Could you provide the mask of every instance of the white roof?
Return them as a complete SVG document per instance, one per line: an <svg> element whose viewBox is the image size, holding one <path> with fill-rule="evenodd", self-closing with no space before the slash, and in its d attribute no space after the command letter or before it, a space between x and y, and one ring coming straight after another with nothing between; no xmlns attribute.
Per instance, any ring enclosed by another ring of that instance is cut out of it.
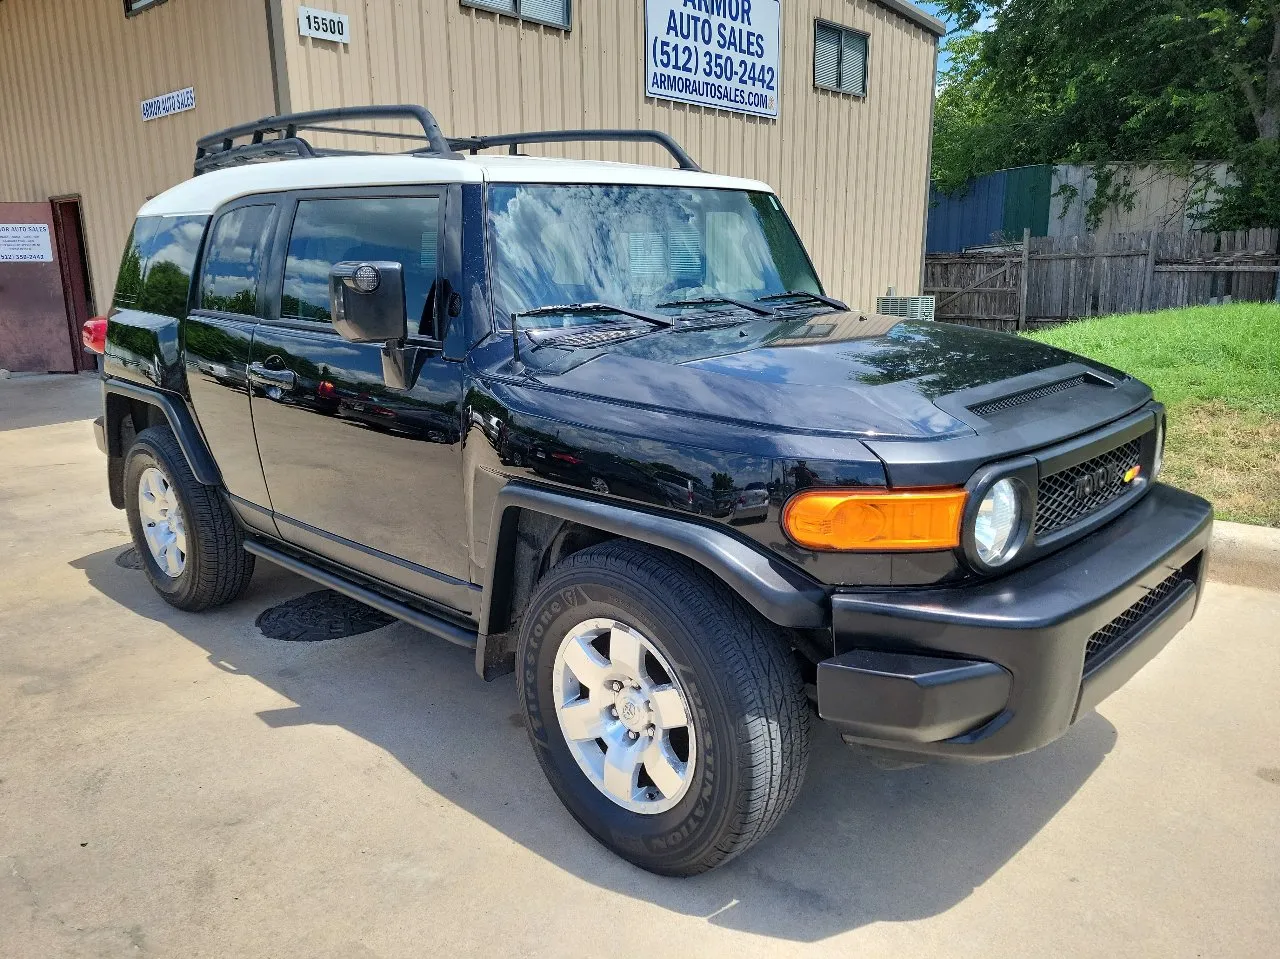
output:
<svg viewBox="0 0 1280 959"><path fill-rule="evenodd" d="M734 189L773 192L766 184L753 180L669 168L610 162L502 155L478 155L459 160L434 156L372 155L322 157L265 162L211 171L179 184L146 202L138 216L162 216L209 214L224 203L246 195L299 189L487 182L654 185Z"/></svg>

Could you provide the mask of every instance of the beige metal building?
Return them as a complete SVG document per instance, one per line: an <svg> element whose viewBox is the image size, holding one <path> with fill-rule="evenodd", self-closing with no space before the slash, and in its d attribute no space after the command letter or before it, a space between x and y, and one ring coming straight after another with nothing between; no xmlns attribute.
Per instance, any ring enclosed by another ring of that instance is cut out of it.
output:
<svg viewBox="0 0 1280 959"><path fill-rule="evenodd" d="M920 290L937 42L944 26L905 0L320 0L320 11L291 0L3 0L0 4L0 368L68 369L83 359L29 327L30 304L11 294L34 265L5 259L4 223L35 223L44 208L69 329L110 304L119 254L135 211L149 197L190 175L197 136L263 115L351 104L421 102L435 113L447 135L590 127L652 127L671 133L706 170L767 180L779 192L830 291L864 308L890 285L903 295ZM648 96L662 49L654 24L671 37L678 68L683 34L692 32L694 63L717 48L751 54L752 84L764 91L752 113L680 101L699 98L683 80ZM670 162L655 149L627 144L544 148L592 158Z"/></svg>

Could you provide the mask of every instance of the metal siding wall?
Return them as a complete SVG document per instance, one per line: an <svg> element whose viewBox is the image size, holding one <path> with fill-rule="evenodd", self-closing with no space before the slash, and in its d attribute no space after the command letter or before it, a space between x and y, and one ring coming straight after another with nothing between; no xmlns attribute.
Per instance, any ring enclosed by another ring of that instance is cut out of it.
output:
<svg viewBox="0 0 1280 959"><path fill-rule="evenodd" d="M80 194L96 305L101 312L109 307L126 231L145 199L190 176L196 137L224 126L272 112L273 98L264 0L172 0L128 19L119 0L9 0L0 4L0 201L36 201L63 194ZM140 116L140 100L194 85L197 109L144 123Z"/></svg>
<svg viewBox="0 0 1280 959"><path fill-rule="evenodd" d="M928 221L928 253L956 252L971 246L986 245L994 242L1003 233L1007 183L1006 170L977 178L971 183L968 192L962 196L950 196L934 193Z"/></svg>
<svg viewBox="0 0 1280 959"><path fill-rule="evenodd" d="M1130 179L1130 189L1136 194L1131 212L1115 206L1104 212L1097 233L1103 234L1157 230L1161 232L1190 232L1202 226L1195 203L1190 199L1199 179L1205 179L1216 185L1226 183L1230 175L1227 164L1209 164L1199 167L1195 178L1182 178L1151 167L1115 164L1111 167ZM1052 168L1052 194L1065 184L1079 192L1068 207L1064 196L1052 195L1048 223L1048 236L1073 236L1086 234L1086 206L1096 192L1096 182L1092 175L1092 165L1060 165ZM1216 191L1211 187L1207 206L1212 207Z"/></svg>
<svg viewBox="0 0 1280 959"><path fill-rule="evenodd" d="M935 44L933 35L869 0L783 0L780 118L777 122L644 97L644 0L577 0L569 33L462 6L459 0L327 0L324 6L351 16L352 42L345 46L297 36L297 0L281 0L291 105L294 110L373 102L422 102L435 113L447 135L568 127L652 127L672 133L707 170L762 179L775 187L802 235L830 292L867 308L890 285L906 295L919 289ZM867 99L816 90L812 84L813 21L816 16L870 33ZM667 164L666 154L645 145L592 145L529 147L529 152Z"/></svg>
<svg viewBox="0 0 1280 959"><path fill-rule="evenodd" d="M1030 228L1032 236L1038 237L1047 236L1050 199L1050 183L1054 167L1047 165L1037 165L1011 169L1007 171L1002 229L1007 239L1021 241L1024 229Z"/></svg>

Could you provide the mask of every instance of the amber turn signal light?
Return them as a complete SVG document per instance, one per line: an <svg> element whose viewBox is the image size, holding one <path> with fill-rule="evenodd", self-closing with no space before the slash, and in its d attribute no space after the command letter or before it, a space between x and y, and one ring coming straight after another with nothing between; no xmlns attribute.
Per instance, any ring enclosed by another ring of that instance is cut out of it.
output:
<svg viewBox="0 0 1280 959"><path fill-rule="evenodd" d="M799 546L822 550L902 551L950 549L959 546L961 521L967 495L963 489L891 490L824 489L803 491L792 497L783 510L782 523L785 531Z"/></svg>

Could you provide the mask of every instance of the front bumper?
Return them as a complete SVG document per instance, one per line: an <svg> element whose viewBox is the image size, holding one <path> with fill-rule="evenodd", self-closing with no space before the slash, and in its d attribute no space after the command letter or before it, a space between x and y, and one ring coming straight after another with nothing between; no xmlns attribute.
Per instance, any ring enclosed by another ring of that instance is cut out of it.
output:
<svg viewBox="0 0 1280 959"><path fill-rule="evenodd" d="M1073 545L1003 577L973 586L868 592L838 592L831 597L836 657L818 664L817 696L820 716L837 727L846 740L906 754L976 760L996 759L1027 752L1053 741L1156 655L1195 613L1205 576L1213 509L1206 500L1163 484L1155 484L1145 497L1118 518Z"/></svg>

